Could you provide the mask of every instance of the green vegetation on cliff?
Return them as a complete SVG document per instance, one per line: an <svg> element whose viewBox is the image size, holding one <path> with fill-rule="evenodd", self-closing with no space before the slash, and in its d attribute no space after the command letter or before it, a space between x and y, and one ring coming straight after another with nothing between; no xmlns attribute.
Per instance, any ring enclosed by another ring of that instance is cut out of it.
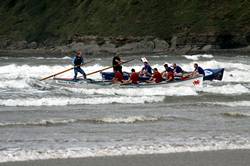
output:
<svg viewBox="0 0 250 166"><path fill-rule="evenodd" d="M236 45L250 44L250 0L228 0L224 1L208 0L138 0L4 0L0 2L0 18L1 22L0 33L0 38L6 38L14 40L22 40L42 42L47 41L67 42L74 34L85 35L114 36L155 36L170 41L171 37L175 35L180 36L185 36L208 35L217 36L217 42L229 40L236 37L242 39L237 41Z"/></svg>

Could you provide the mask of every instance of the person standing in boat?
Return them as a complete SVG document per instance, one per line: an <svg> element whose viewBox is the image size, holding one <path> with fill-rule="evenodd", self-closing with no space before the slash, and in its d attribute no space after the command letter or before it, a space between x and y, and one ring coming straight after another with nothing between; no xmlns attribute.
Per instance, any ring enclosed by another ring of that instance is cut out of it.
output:
<svg viewBox="0 0 250 166"><path fill-rule="evenodd" d="M196 62L194 65L194 71L192 72L192 76L202 75L205 76L205 72L204 72L203 68L201 68Z"/></svg>
<svg viewBox="0 0 250 166"><path fill-rule="evenodd" d="M123 73L122 70L122 65L121 67L122 61L119 55L118 55L114 57L113 56L112 66L113 64L113 68L114 74L117 70L118 71L122 74Z"/></svg>
<svg viewBox="0 0 250 166"><path fill-rule="evenodd" d="M165 70L162 74L163 79L165 76L166 80L167 81L173 81L174 79L174 71L170 66L169 68L168 64L164 64L164 66Z"/></svg>
<svg viewBox="0 0 250 166"><path fill-rule="evenodd" d="M74 68L74 79L76 82L77 78L77 74L78 72L82 74L84 79L86 79L86 75L84 71L85 70L82 70L81 66L84 62L84 59L83 59L81 51L75 51L74 54L75 52L75 56L73 60Z"/></svg>
<svg viewBox="0 0 250 166"><path fill-rule="evenodd" d="M151 77L152 75L152 69L148 62L146 58L141 58L141 59L144 64L144 66L140 72L140 76L145 77Z"/></svg>

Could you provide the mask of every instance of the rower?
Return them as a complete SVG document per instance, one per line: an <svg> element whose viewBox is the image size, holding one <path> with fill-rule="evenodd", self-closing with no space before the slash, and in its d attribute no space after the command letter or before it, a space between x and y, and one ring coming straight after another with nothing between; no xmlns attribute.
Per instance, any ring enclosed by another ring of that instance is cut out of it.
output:
<svg viewBox="0 0 250 166"><path fill-rule="evenodd" d="M163 79L161 74L156 67L155 69L154 67L152 76L149 81L146 82L150 83L160 83Z"/></svg>
<svg viewBox="0 0 250 166"><path fill-rule="evenodd" d="M82 74L84 79L86 79L86 75L84 71L85 70L82 70L81 66L84 62L81 51L74 51L75 56L73 60L74 68L74 79L72 80L76 81L77 79L77 74L78 72Z"/></svg>
<svg viewBox="0 0 250 166"><path fill-rule="evenodd" d="M203 69L199 66L198 65L196 62L194 65L194 70L191 75L194 77L194 76L201 75L205 76L205 73Z"/></svg>
<svg viewBox="0 0 250 166"><path fill-rule="evenodd" d="M142 62L144 63L144 67L142 68L140 72L140 76L145 77L151 77L152 73L152 69L147 60L144 56L142 59L141 57Z"/></svg>
<svg viewBox="0 0 250 166"><path fill-rule="evenodd" d="M119 71L122 75L122 65L121 67L122 61L119 55L118 55L114 57L113 58L112 64L113 66L113 70L114 72Z"/></svg>
<svg viewBox="0 0 250 166"><path fill-rule="evenodd" d="M128 82L128 83L137 84L139 83L139 76L137 72L134 71L136 70L132 68L131 70L131 74L129 79Z"/></svg>
<svg viewBox="0 0 250 166"><path fill-rule="evenodd" d="M121 72L119 71L115 71L115 75L113 79L112 78L112 83L115 84L120 84L125 82L123 81L125 81Z"/></svg>
<svg viewBox="0 0 250 166"><path fill-rule="evenodd" d="M175 80L174 79L174 71L170 66L169 68L168 64L164 64L165 71L162 73L162 76L165 77L167 82Z"/></svg>
<svg viewBox="0 0 250 166"><path fill-rule="evenodd" d="M182 76L184 71L182 69L180 66L176 65L176 63L173 63L173 68L174 76L175 76L179 77L177 76L181 77Z"/></svg>

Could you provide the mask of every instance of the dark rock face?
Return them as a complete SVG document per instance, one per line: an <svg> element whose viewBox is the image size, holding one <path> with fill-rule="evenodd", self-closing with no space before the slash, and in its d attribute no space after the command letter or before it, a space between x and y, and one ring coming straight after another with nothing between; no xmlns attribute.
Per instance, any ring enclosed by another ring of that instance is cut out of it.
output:
<svg viewBox="0 0 250 166"><path fill-rule="evenodd" d="M15 43L15 48L18 49L26 49L28 46L28 42L24 40L25 41L19 41Z"/></svg>
<svg viewBox="0 0 250 166"><path fill-rule="evenodd" d="M144 37L108 37L86 36L80 36L76 37L76 35L72 40L73 42L65 46L63 50L67 52L71 49L79 49L87 53L88 54L100 54L107 53L111 54L122 53L126 54L135 53L137 54L142 53L146 53L163 52L168 50L169 48L169 44L164 40L157 38L148 36L143 38ZM62 47L57 47L60 48Z"/></svg>
<svg viewBox="0 0 250 166"><path fill-rule="evenodd" d="M1 41L0 39L0 49L6 49L10 44L11 43L10 40L6 39L2 39Z"/></svg>
<svg viewBox="0 0 250 166"><path fill-rule="evenodd" d="M35 42L30 42L32 43L28 43L27 47L30 49L36 49L38 46L39 45Z"/></svg>
<svg viewBox="0 0 250 166"><path fill-rule="evenodd" d="M247 46L249 38L249 36L241 37L228 34L219 35L205 34L197 35L191 34L187 35L173 36L170 41L151 36L141 37L110 37L88 36L84 36L76 35L69 40L68 44L62 45L61 46L54 43L42 43L38 44L37 42L17 41L11 41L7 39L0 41L0 48L8 50L18 50L31 49L41 51L42 48L50 52L62 54L63 53L67 53L73 50L80 50L89 55L96 55L100 54L103 55L118 54L143 54L160 53L183 54L207 53L217 50L221 50L228 51L228 49L237 48L241 47L240 51L246 52L250 51ZM229 52L234 52L238 50L233 50Z"/></svg>
<svg viewBox="0 0 250 166"><path fill-rule="evenodd" d="M220 34L219 34L216 39L216 42L221 49L232 49L237 48L244 47L248 45L247 39L246 35L245 37L237 34L233 34L229 32L224 32Z"/></svg>

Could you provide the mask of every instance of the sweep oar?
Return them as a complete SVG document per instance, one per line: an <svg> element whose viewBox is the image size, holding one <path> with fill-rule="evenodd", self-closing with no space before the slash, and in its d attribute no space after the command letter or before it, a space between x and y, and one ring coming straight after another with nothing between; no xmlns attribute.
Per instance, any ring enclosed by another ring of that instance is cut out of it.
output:
<svg viewBox="0 0 250 166"><path fill-rule="evenodd" d="M72 68L69 68L60 72L54 74L41 79L39 80L41 81L45 80L49 78L54 77L58 75L66 72L70 70L74 69L74 67L70 67ZM94 61L94 60L87 62L80 65L78 66L82 66L85 65Z"/></svg>
<svg viewBox="0 0 250 166"><path fill-rule="evenodd" d="M116 65L107 67L93 72L87 74L87 76L100 72L114 67L118 65L120 65L118 64ZM128 63L129 62L134 60L136 59L132 59L125 61L120 64L122 64Z"/></svg>

